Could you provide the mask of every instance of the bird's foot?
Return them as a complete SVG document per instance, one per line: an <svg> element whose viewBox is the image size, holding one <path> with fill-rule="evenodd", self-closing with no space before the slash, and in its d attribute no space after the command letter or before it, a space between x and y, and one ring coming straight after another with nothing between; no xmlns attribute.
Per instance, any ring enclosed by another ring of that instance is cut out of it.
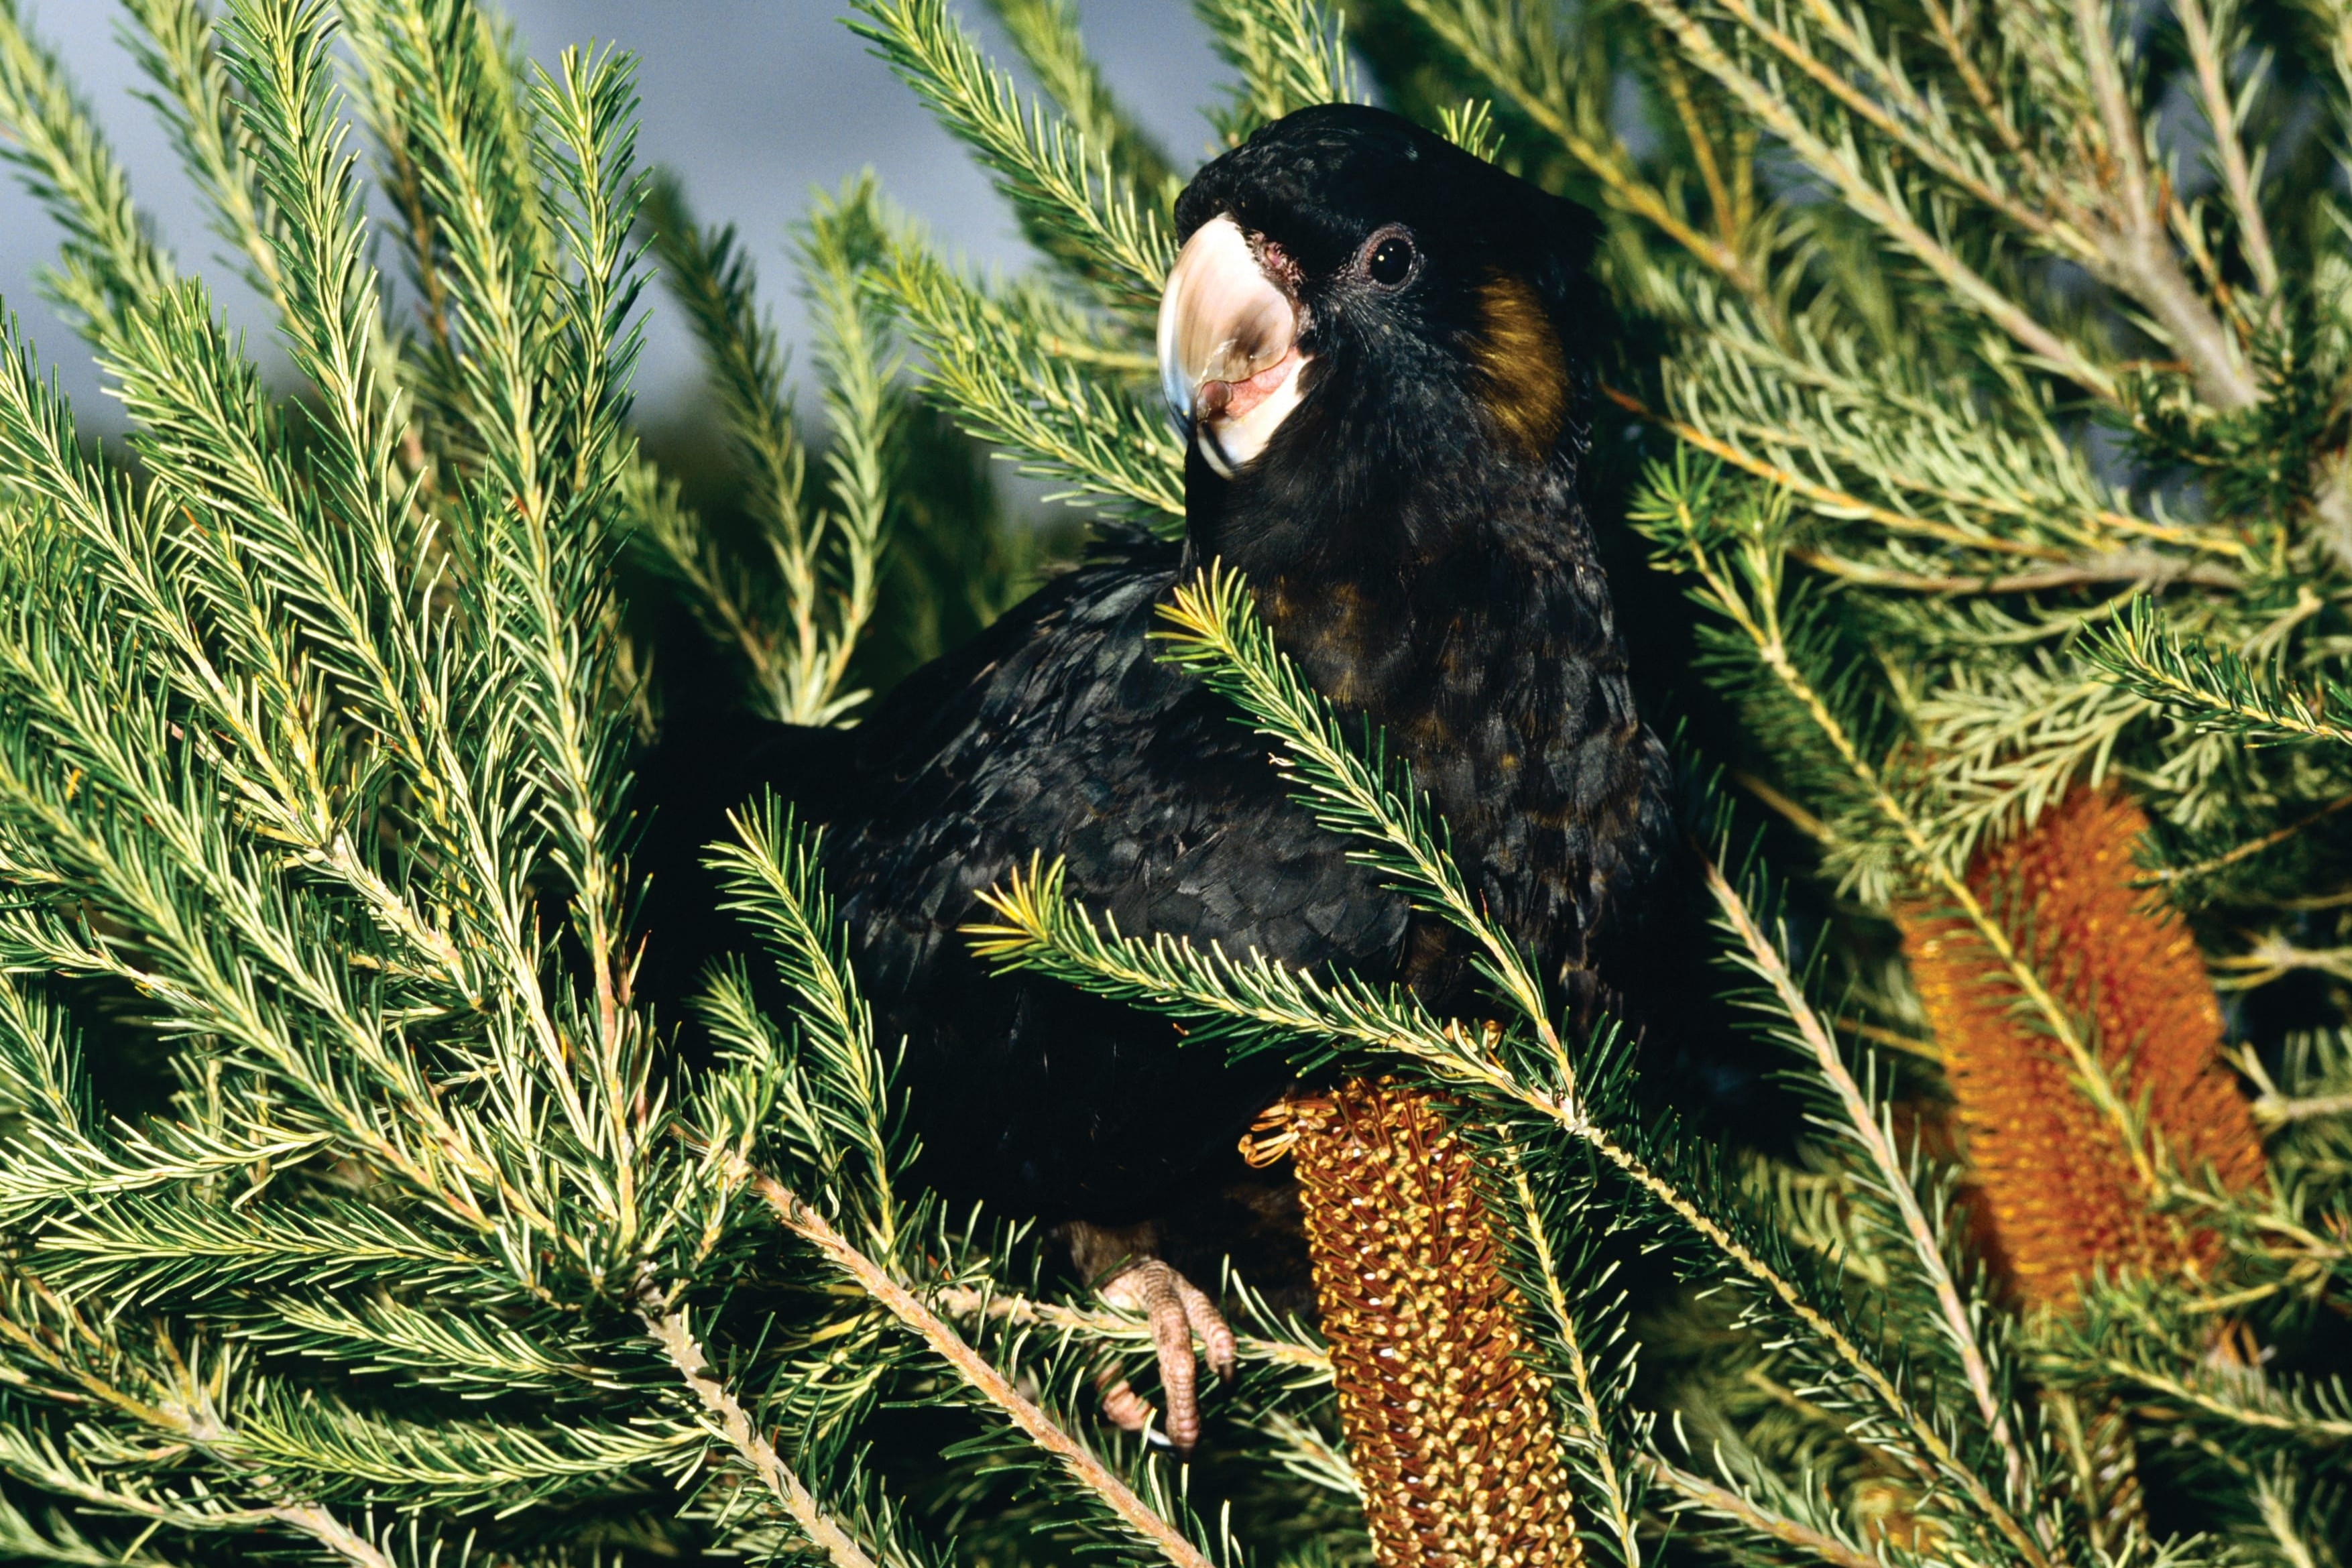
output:
<svg viewBox="0 0 2352 1568"><path fill-rule="evenodd" d="M1236 1339L1213 1299L1169 1264L1150 1253L1150 1228L1116 1231L1076 1222L1066 1228L1075 1261L1097 1282L1098 1292L1108 1304L1142 1315L1152 1330L1162 1391L1168 1406L1160 1432L1178 1454L1189 1454L1198 1442L1201 1429L1197 1359L1192 1343L1197 1333L1209 1366L1222 1382L1233 1378L1236 1359ZM1132 1433L1148 1428L1153 1407L1122 1378L1109 1383L1101 1395L1103 1414L1115 1425Z"/></svg>

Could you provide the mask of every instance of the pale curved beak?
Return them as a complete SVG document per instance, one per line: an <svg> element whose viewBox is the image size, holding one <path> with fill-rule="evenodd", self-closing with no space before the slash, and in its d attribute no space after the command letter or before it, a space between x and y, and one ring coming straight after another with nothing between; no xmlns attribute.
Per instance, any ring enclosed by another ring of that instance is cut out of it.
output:
<svg viewBox="0 0 2352 1568"><path fill-rule="evenodd" d="M1167 280L1158 320L1158 353L1163 392L1176 418L1187 426L1212 468L1226 478L1258 454L1298 401L1298 310L1286 293L1269 279L1242 230L1230 217L1220 216L1201 226L1184 245Z"/></svg>

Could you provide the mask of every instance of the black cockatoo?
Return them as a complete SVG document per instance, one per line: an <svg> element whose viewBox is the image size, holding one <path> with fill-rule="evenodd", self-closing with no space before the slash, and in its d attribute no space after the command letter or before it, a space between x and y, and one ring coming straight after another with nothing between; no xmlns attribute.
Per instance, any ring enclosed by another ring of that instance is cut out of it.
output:
<svg viewBox="0 0 2352 1568"><path fill-rule="evenodd" d="M1438 1009L1480 1011L1468 953L1449 926L1413 912L1294 801L1265 747L1197 677L1159 662L1147 637L1175 581L1214 559L1244 572L1277 641L1340 707L1376 720L1445 819L1469 884L1573 1007L1605 994L1670 839L1666 758L1640 720L1579 486L1591 377L1585 343L1601 313L1586 277L1591 216L1384 110L1333 104L1292 113L1203 168L1175 208L1183 247L1167 283L1158 337L1164 391L1188 436L1184 540L1118 540L898 686L853 730L750 736L740 725L673 738L660 762L672 837L708 838L760 775L829 827L823 858L884 1039L906 1038L905 1079L932 1185L1072 1227L1081 1266L1118 1262L1146 1224L1240 1174L1236 1138L1290 1081L1284 1063L1186 1047L1171 1023L1039 978L992 977L959 928L986 915L977 898L1039 852L1066 860L1067 891L1129 933L1166 933L1302 967L1409 981ZM1198 1431L1190 1322L1221 1363L1232 1345L1206 1297L1157 1259L1137 1253L1116 1283L1156 1320L1171 1441L1189 1447Z"/></svg>

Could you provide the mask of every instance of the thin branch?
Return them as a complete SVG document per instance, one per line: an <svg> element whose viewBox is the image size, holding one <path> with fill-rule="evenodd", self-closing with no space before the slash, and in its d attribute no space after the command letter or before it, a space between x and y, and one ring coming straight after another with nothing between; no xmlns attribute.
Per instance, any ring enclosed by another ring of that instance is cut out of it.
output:
<svg viewBox="0 0 2352 1568"><path fill-rule="evenodd" d="M2256 1121L2268 1131L2304 1121L2337 1116L2352 1116L2352 1092L2296 1098L2271 1093L2257 1098L2250 1108Z"/></svg>
<svg viewBox="0 0 2352 1568"><path fill-rule="evenodd" d="M2038 240L2081 257L2084 241L2066 225L2023 204L2010 191L1990 183L1948 151L1933 135L1894 113L1891 104L1911 121L1931 120L1931 113L1906 76L1888 68L1849 26L1843 15L1822 0L1809 0L1807 11L1849 57L1869 72L1875 96L1828 66L1799 38L1774 25L1746 0L1721 0L1725 12L1857 117L1942 178Z"/></svg>
<svg viewBox="0 0 2352 1568"><path fill-rule="evenodd" d="M2292 822L2239 844L2223 852L2189 865L2164 868L2147 879L2149 883L2161 885L2201 876L2249 859L2347 809L2352 809L2352 795L2346 795Z"/></svg>
<svg viewBox="0 0 2352 1568"><path fill-rule="evenodd" d="M1978 489L1972 492L1902 467L1871 467L1873 456L1854 455L1797 429L1781 428L1767 420L1717 414L1710 422L1728 437L1745 438L1769 447L1801 447L1826 465L1847 464L1869 469L1873 479L1891 491L1944 507L1984 514L1987 517L2047 524L2084 547L2100 549L2110 533L2251 562L2256 558L2253 549L2234 531L2240 525L2225 520L2198 525L2163 523L2106 507L2074 505L2053 507L2027 493ZM2021 547L1984 533L1962 533L1957 537L1984 549L2037 555L2055 561L2074 559L2057 547ZM1680 434L1683 426L1637 409L1639 415ZM1916 512L1905 512L1916 530L1923 521ZM1621 394L1604 387L1604 393L1626 407ZM2053 509L2068 513L2063 517L2049 516Z"/></svg>
<svg viewBox="0 0 2352 1568"><path fill-rule="evenodd" d="M1839 1030L1941 1067L1948 1066L1948 1057L1933 1040L1921 1039L1887 1027L1849 1016L1839 1016L1832 1021Z"/></svg>
<svg viewBox="0 0 2352 1568"><path fill-rule="evenodd" d="M2167 629L2145 597L2135 597L2085 650L2105 675L2144 699L2180 712L2177 716L2202 729L2231 729L2260 743L2308 739L2352 747L2352 727L2336 717L2351 700L2332 683L2324 682L2312 695L2275 683L2231 650L2189 643Z"/></svg>
<svg viewBox="0 0 2352 1568"><path fill-rule="evenodd" d="M716 1418L728 1442L807 1537L838 1568L877 1568L877 1560L832 1518L778 1453L771 1440L756 1427L730 1386L712 1372L702 1346L693 1335L684 1308L648 1308L642 1316L649 1333L708 1412Z"/></svg>
<svg viewBox="0 0 2352 1568"><path fill-rule="evenodd" d="M277 1479L240 1461L236 1456L236 1433L220 1418L211 1389L192 1374L167 1339L163 1341L163 1360L181 1387L162 1403L142 1399L118 1387L63 1352L50 1335L0 1315L0 1333L58 1376L75 1385L90 1399L162 1435L193 1447L265 1494L283 1491ZM280 1501L227 1515L194 1512L68 1476L46 1473L33 1479L48 1489L67 1490L103 1508L187 1529L219 1529L247 1521L272 1521L308 1536L356 1568L396 1568L391 1558L368 1538L351 1529L323 1505L309 1500ZM99 1338L76 1311L34 1281L26 1283L68 1320L79 1338Z"/></svg>
<svg viewBox="0 0 2352 1568"><path fill-rule="evenodd" d="M2041 184L2047 186L2039 162L2017 128L2006 107L1984 75L1958 32L1953 15L1937 0L1921 0L1922 7L1939 45L1973 102L2003 147Z"/></svg>
<svg viewBox="0 0 2352 1568"><path fill-rule="evenodd" d="M1835 1040L1788 967L1779 946L1758 926L1746 902L1711 859L1704 870L1707 887L1724 920L1745 949L1748 967L1769 984L1838 1101L1851 1134L1868 1157L1901 1219L1916 1262L1935 1294L1938 1312L1979 1410L2005 1460L2012 1496L2022 1489L2027 1465L1993 1385L1989 1364L1971 1318L1893 1138L1848 1068Z"/></svg>
<svg viewBox="0 0 2352 1568"><path fill-rule="evenodd" d="M2292 971L2307 970L2352 979L2352 947L2307 948L2274 933L2262 936L2247 953L2216 957L2209 961L2210 969L2231 977L2214 980L2218 988L2235 990L2254 988L2271 983Z"/></svg>
<svg viewBox="0 0 2352 1568"><path fill-rule="evenodd" d="M2281 278L2239 128L2221 53L2200 0L2173 0L2196 73L2200 96L2224 184L2238 224L2240 242L2260 294L2273 294Z"/></svg>
<svg viewBox="0 0 2352 1568"><path fill-rule="evenodd" d="M821 1214L776 1179L736 1162L736 1175L748 1182L783 1226L811 1244L952 1367L965 1383L1013 1423L1033 1445L1054 1458L1072 1479L1100 1500L1130 1531L1180 1568L1213 1568L1209 1559L1037 1405L1024 1395L934 1311L843 1236Z"/></svg>
<svg viewBox="0 0 2352 1568"><path fill-rule="evenodd" d="M1633 394L1604 385L1601 394L1621 408L1672 434L1685 444L1801 497L1834 516L1863 518L1894 533L1909 534L1990 552L2060 561L2069 559L2063 550L1979 534L1887 509L1846 491L1822 485L1797 473L1752 455L1744 449L1686 423L1655 412Z"/></svg>
<svg viewBox="0 0 2352 1568"><path fill-rule="evenodd" d="M2052 591L2070 588L2126 583L2147 588L2182 583L2235 591L2244 586L2239 575L2218 566L2188 562L2146 551L2116 550L2086 558L2072 565L2007 575L1920 574L1854 560L1824 551L1791 549L1790 557L1826 573L1872 587L1937 594L2005 594Z"/></svg>
<svg viewBox="0 0 2352 1568"><path fill-rule="evenodd" d="M1600 1396L1577 1320L1572 1314L1563 1281L1522 1152L1516 1142L1505 1143L1513 1197L1524 1218L1520 1230L1528 1239L1545 1291L1545 1308L1569 1354L1573 1396L1586 1435L1585 1449L1591 1455L1607 1505L1607 1520L1625 1568L1639 1568L1642 1560L1638 1514L1611 1448Z"/></svg>
<svg viewBox="0 0 2352 1568"><path fill-rule="evenodd" d="M271 1517L314 1540L357 1568L396 1568L392 1559L366 1537L353 1531L321 1505L313 1503L278 1506L268 1511Z"/></svg>
<svg viewBox="0 0 2352 1568"><path fill-rule="evenodd" d="M1683 70L1671 56L1661 54L1656 64L1714 211L1722 245L1736 249L1738 237L1738 208L1724 179L1710 138Z"/></svg>
<svg viewBox="0 0 2352 1568"><path fill-rule="evenodd" d="M1680 1469L1654 1455L1649 1461L1653 1472L1676 1492L1696 1505L1732 1519L1769 1538L1808 1552L1836 1568L1885 1568L1881 1561L1799 1521L1770 1511L1732 1490Z"/></svg>
<svg viewBox="0 0 2352 1568"><path fill-rule="evenodd" d="M1034 1324L1061 1334L1150 1345L1153 1329L1139 1314L1108 1309L1088 1309L1040 1301L1014 1293L956 1287L938 1292L933 1299L939 1310L952 1317L984 1319L1024 1326ZM1236 1333L1234 1339L1237 1358L1329 1376L1330 1362L1328 1353L1313 1345Z"/></svg>
<svg viewBox="0 0 2352 1568"><path fill-rule="evenodd" d="M2352 1419L2329 1417L2304 1413L2261 1409L2196 1386L2185 1379L2135 1364L2119 1356L2108 1356L2091 1363L2115 1378L2193 1407L2217 1418L2256 1430L2294 1437L2307 1441L2330 1444L2352 1442Z"/></svg>
<svg viewBox="0 0 2352 1568"><path fill-rule="evenodd" d="M1737 784L1808 838L1824 846L1837 843L1837 834L1822 819L1761 779L1743 771L1735 770L1727 776Z"/></svg>
<svg viewBox="0 0 2352 1568"><path fill-rule="evenodd" d="M2321 1568L2321 1561L2312 1543L2305 1540L2292 1514L2292 1493L2283 1489L2278 1477L2263 1477L2255 1482L2252 1492L2263 1525L2278 1549L2281 1559L2291 1568Z"/></svg>
<svg viewBox="0 0 2352 1568"><path fill-rule="evenodd" d="M2197 295L2174 255L2147 165L2140 129L2123 80L2118 51L2101 0L2071 0L2078 40L2108 146L2109 165L2120 180L2121 225L2099 247L2118 280L2147 308L2187 361L2205 401L2224 413L2248 407L2260 401L2259 391L2233 352L2225 328Z"/></svg>

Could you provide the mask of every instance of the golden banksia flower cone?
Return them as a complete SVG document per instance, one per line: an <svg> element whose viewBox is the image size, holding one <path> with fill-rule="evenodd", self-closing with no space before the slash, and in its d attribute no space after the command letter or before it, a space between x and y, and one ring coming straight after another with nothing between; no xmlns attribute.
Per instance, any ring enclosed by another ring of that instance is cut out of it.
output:
<svg viewBox="0 0 2352 1568"><path fill-rule="evenodd" d="M1968 876L1979 902L1996 914L2060 1005L2094 1027L2096 1051L2127 1101L2145 1104L2148 1137L2161 1141L2174 1167L2193 1178L2210 1165L2233 1190L2260 1181L2265 1166L2252 1116L2221 1056L2221 1018L2195 941L2176 913L2135 883L2134 845L2149 822L2138 806L2111 792L2083 789L2046 813L2031 830L1979 853ZM2097 1267L2172 1274L2210 1261L2212 1239L2155 1213L2122 1132L2079 1087L2063 1046L2018 1014L2007 972L1968 920L1916 907L1897 912L1906 955L1941 1052L1995 1264L2026 1305L2071 1306L2083 1278Z"/></svg>
<svg viewBox="0 0 2352 1568"><path fill-rule="evenodd" d="M1282 1145L1295 1158L1324 1333L1330 1343L1343 1434L1363 1488L1376 1559L1386 1568L1461 1564L1562 1565L1581 1563L1549 1394L1520 1325L1521 1298L1501 1271L1504 1242L1479 1194L1474 1154L1427 1094L1390 1082L1355 1081L1328 1096L1294 1100L1276 1109Z"/></svg>

